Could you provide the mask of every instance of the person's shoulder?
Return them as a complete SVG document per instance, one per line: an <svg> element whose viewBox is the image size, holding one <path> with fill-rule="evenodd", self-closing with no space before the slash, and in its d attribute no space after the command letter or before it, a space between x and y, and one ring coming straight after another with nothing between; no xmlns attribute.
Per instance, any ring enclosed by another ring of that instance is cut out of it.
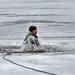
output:
<svg viewBox="0 0 75 75"><path fill-rule="evenodd" d="M36 38L32 35L31 35L27 38L31 39L35 39Z"/></svg>

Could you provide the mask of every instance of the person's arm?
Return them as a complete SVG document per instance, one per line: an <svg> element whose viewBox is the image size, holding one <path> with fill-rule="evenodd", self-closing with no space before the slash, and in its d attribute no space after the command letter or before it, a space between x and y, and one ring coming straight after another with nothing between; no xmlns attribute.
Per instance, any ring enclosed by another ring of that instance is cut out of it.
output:
<svg viewBox="0 0 75 75"><path fill-rule="evenodd" d="M39 43L38 39L34 38L36 37L30 36L30 40L31 44L34 44L39 45Z"/></svg>

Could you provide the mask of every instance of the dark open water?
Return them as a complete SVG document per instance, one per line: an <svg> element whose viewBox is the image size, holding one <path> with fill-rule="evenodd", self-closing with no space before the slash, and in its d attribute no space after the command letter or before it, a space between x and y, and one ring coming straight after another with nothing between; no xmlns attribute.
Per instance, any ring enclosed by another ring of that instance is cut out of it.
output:
<svg viewBox="0 0 75 75"><path fill-rule="evenodd" d="M68 50L75 50L75 0L0 0L0 45L1 45L0 47L9 45L13 46L17 46L21 45L25 36L28 31L27 30L30 25L36 25L38 28L38 34L39 38L43 44L54 46L56 46L60 48L61 51L61 49Z"/></svg>

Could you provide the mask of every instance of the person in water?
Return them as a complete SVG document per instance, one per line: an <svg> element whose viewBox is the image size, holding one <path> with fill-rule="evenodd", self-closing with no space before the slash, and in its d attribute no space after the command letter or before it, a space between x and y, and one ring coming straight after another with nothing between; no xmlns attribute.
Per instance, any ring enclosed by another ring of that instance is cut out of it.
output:
<svg viewBox="0 0 75 75"><path fill-rule="evenodd" d="M23 43L22 47L19 49L23 52L34 52L39 51L37 52L42 51L40 52L44 51L44 47L40 45L40 43L38 39L37 32L37 27L35 26L30 26L29 28L29 32L26 36Z"/></svg>

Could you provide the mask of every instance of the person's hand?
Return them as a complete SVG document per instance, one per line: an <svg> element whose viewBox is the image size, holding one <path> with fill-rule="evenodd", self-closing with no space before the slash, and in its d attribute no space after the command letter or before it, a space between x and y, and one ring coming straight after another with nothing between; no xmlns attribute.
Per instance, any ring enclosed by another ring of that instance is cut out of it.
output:
<svg viewBox="0 0 75 75"><path fill-rule="evenodd" d="M44 47L40 45L41 49L42 48Z"/></svg>

